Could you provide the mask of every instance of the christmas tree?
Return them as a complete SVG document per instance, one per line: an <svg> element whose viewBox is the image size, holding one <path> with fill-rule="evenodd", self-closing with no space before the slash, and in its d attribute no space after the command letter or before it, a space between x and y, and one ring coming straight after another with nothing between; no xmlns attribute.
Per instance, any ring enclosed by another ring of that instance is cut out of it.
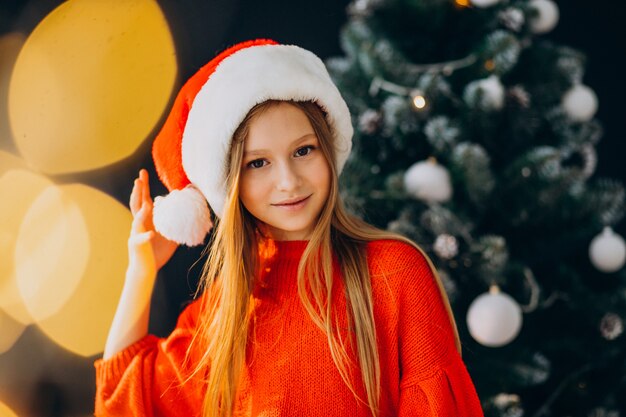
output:
<svg viewBox="0 0 626 417"><path fill-rule="evenodd" d="M407 235L425 249L436 264L453 305L464 348L464 358L482 401L486 416L617 416L626 406L626 351L622 325L626 315L626 244L612 229L624 215L624 189L620 181L594 176L597 160L595 148L604 131L594 116L599 102L593 90L583 83L586 56L580 51L548 41L544 35L558 23L559 7L550 0L357 0L349 6L350 19L340 33L344 55L326 60L333 77L351 107L355 127L354 150L342 178L346 199L353 210L374 224Z"/></svg>

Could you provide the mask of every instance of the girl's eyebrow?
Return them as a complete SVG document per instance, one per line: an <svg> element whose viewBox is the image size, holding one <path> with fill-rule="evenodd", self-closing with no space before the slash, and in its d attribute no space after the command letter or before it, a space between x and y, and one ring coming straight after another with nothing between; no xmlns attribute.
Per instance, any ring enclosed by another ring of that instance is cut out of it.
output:
<svg viewBox="0 0 626 417"><path fill-rule="evenodd" d="M270 151L263 149L255 149L253 150L244 150L244 156L261 155ZM291 146L296 146L302 142L306 140L311 136L316 136L315 133L308 133L295 140L291 143Z"/></svg>

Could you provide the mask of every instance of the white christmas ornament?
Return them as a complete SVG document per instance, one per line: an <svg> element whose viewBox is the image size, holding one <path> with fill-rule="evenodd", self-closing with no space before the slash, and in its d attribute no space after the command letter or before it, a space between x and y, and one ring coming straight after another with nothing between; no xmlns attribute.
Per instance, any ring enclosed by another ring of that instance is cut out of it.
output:
<svg viewBox="0 0 626 417"><path fill-rule="evenodd" d="M517 336L521 328L522 322L522 312L520 307L516 301L508 295L500 292L498 286L492 286L489 292L478 296L472 303L469 308L467 315L467 324L471 335L478 342L489 347L500 347L509 343Z"/></svg>
<svg viewBox="0 0 626 417"><path fill-rule="evenodd" d="M494 109L500 109L503 107L505 94L504 88L497 76L493 75L482 81L479 85L484 91L485 95L488 99Z"/></svg>
<svg viewBox="0 0 626 417"><path fill-rule="evenodd" d="M484 8L490 7L496 4L500 3L500 0L471 0L472 4L477 7Z"/></svg>
<svg viewBox="0 0 626 417"><path fill-rule="evenodd" d="M559 19L559 9L555 2L551 0L531 0L528 5L537 11L537 15L532 17L529 21L530 29L533 33L540 34L551 31L556 25Z"/></svg>
<svg viewBox="0 0 626 417"><path fill-rule="evenodd" d="M433 157L425 161L421 161L414 164L407 170L404 176L404 185L408 194L417 199L423 200L427 202L446 202L452 197L452 189L450 176L447 169L437 163Z"/></svg>
<svg viewBox="0 0 626 417"><path fill-rule="evenodd" d="M486 110L499 110L504 106L505 90L499 79L496 75L492 75L486 78L470 82L466 87L464 93L464 99L469 106L482 108Z"/></svg>
<svg viewBox="0 0 626 417"><path fill-rule="evenodd" d="M579 84L574 84L564 95L562 99L562 105L566 113L573 121L584 122L591 120L594 116L598 107L598 100L594 91L585 85Z"/></svg>
<svg viewBox="0 0 626 417"><path fill-rule="evenodd" d="M609 273L614 272L622 268L626 260L626 244L623 238L615 232L608 226L603 229L603 232L592 239L589 249L589 256L592 263L598 270Z"/></svg>

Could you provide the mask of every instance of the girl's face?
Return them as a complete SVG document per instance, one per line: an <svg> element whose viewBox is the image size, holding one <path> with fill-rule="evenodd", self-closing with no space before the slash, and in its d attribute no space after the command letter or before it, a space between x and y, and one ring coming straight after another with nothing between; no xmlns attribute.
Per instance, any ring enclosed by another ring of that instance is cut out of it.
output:
<svg viewBox="0 0 626 417"><path fill-rule="evenodd" d="M280 103L270 107L250 121L249 132L244 144L244 151L240 179L240 198L243 205L256 218L264 232L277 240L307 240L310 236L329 194L331 179L331 170L320 148L319 141L304 111L288 103Z"/></svg>

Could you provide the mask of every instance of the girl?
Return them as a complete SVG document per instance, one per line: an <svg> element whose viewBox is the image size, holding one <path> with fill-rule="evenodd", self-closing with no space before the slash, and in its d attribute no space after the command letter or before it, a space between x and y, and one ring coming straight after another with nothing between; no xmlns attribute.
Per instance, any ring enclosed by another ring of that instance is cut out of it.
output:
<svg viewBox="0 0 626 417"><path fill-rule="evenodd" d="M97 377L96 416L483 416L476 393L460 355L459 340L449 303L430 260L413 242L366 224L346 213L339 198L338 177L350 152L352 131L348 109L319 58L304 49L267 40L255 40L236 45L219 54L184 85L153 147L156 170L171 193L151 202L147 172L142 169L131 194L130 205L134 218L129 241L129 264L125 284L102 359L96 362ZM182 311L175 329L165 340L147 334L150 297L157 270L169 260L178 243L201 244L212 224L207 201L215 215L216 229L212 233L197 299Z"/></svg>

